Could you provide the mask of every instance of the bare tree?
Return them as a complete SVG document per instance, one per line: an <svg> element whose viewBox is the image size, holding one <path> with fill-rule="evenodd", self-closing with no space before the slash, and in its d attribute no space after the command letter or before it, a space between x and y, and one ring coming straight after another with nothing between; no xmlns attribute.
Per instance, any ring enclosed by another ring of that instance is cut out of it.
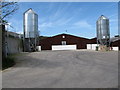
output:
<svg viewBox="0 0 120 90"><path fill-rule="evenodd" d="M14 14L14 12L18 10L18 3L13 1L9 1L9 2L6 0L0 0L0 29L2 32L2 65L4 61L4 63L7 63L6 58L5 60L6 56L6 52L7 53L5 49L6 47L5 34L5 25L3 24L6 24L8 20L7 21L8 17L9 17Z"/></svg>
<svg viewBox="0 0 120 90"><path fill-rule="evenodd" d="M0 3L0 23L7 23L7 20L8 16L13 15L16 10L18 10L18 3L13 1L8 2L5 0L1 0Z"/></svg>

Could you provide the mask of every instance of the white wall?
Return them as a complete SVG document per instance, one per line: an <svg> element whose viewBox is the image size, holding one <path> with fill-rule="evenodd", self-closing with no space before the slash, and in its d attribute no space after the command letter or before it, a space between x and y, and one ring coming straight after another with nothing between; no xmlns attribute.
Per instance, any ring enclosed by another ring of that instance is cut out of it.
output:
<svg viewBox="0 0 120 90"><path fill-rule="evenodd" d="M92 49L92 44L87 44L87 49Z"/></svg>
<svg viewBox="0 0 120 90"><path fill-rule="evenodd" d="M96 46L99 46L96 44L92 44L92 50L96 50Z"/></svg>
<svg viewBox="0 0 120 90"><path fill-rule="evenodd" d="M119 47L112 47L113 49L112 50L118 51L119 49Z"/></svg>
<svg viewBox="0 0 120 90"><path fill-rule="evenodd" d="M96 50L96 46L99 46L96 44L87 44L87 49L92 50Z"/></svg>
<svg viewBox="0 0 120 90"><path fill-rule="evenodd" d="M36 47L38 51L41 51L41 46L38 46Z"/></svg>
<svg viewBox="0 0 120 90"><path fill-rule="evenodd" d="M87 49L92 50L96 50L96 48L97 44L87 44ZM119 49L119 47L112 47L113 49L111 50L118 51ZM100 51L100 48L99 49Z"/></svg>
<svg viewBox="0 0 120 90"><path fill-rule="evenodd" d="M76 50L77 49L77 45L52 45L52 50Z"/></svg>
<svg viewBox="0 0 120 90"><path fill-rule="evenodd" d="M7 37L6 38L6 51L8 54L12 54L22 52L23 50L22 46L21 45L20 39L19 38Z"/></svg>

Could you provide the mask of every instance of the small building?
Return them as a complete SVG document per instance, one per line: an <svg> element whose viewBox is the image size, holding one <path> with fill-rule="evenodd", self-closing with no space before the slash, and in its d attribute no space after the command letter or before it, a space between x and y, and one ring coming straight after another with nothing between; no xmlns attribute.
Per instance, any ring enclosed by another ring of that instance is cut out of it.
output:
<svg viewBox="0 0 120 90"><path fill-rule="evenodd" d="M90 39L85 38L72 35L68 34L60 34L52 37L48 37L39 41L39 45L41 46L41 50L70 50L83 49L87 49L87 45L86 47L87 43L90 43Z"/></svg>
<svg viewBox="0 0 120 90"><path fill-rule="evenodd" d="M112 50L116 51L120 50L120 37L118 36L119 37L116 36L111 38L110 39L110 50ZM95 50L97 45L97 38L93 38L89 41L91 42L87 44L87 49L90 49Z"/></svg>
<svg viewBox="0 0 120 90"><path fill-rule="evenodd" d="M116 37L111 38L111 42L110 46L112 47L112 50L116 50L116 51L120 50L120 36Z"/></svg>
<svg viewBox="0 0 120 90"><path fill-rule="evenodd" d="M5 27L5 25L0 25L1 28L2 26L2 31L1 29L2 33L2 52L5 57L7 57L8 54L12 54L22 52L23 50L23 40L20 36L22 35L14 32L8 31L7 31Z"/></svg>

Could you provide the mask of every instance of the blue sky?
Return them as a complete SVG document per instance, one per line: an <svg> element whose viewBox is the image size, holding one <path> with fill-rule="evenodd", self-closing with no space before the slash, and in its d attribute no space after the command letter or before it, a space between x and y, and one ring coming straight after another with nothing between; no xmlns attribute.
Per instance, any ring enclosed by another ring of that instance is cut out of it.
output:
<svg viewBox="0 0 120 90"><path fill-rule="evenodd" d="M19 9L14 15L9 18L9 23L15 28L13 29L9 29L15 32L22 33L23 31L23 14L27 9L31 8L38 14L39 22L38 21L39 27L40 35L45 36L52 36L63 33L66 33L74 35L81 37L90 38L96 37L96 20L102 15L104 15L110 19L110 31L111 37L118 34L118 7L117 2L20 2L19 5ZM67 33L66 31L67 29Z"/></svg>

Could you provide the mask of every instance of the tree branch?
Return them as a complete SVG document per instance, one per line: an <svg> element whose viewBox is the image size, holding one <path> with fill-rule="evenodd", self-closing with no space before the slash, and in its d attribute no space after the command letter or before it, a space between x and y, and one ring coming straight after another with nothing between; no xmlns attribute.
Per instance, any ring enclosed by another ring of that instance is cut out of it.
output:
<svg viewBox="0 0 120 90"><path fill-rule="evenodd" d="M5 14L2 18L2 20L7 16L11 14L17 10L19 9L17 8L16 8L11 11Z"/></svg>
<svg viewBox="0 0 120 90"><path fill-rule="evenodd" d="M17 2L7 2L4 0L2 0L0 4L0 20L4 20L7 16L12 15L17 9L18 11L18 6Z"/></svg>
<svg viewBox="0 0 120 90"><path fill-rule="evenodd" d="M18 2L6 2L8 3L2 2L2 6L0 8L1 9L7 6L16 4Z"/></svg>

